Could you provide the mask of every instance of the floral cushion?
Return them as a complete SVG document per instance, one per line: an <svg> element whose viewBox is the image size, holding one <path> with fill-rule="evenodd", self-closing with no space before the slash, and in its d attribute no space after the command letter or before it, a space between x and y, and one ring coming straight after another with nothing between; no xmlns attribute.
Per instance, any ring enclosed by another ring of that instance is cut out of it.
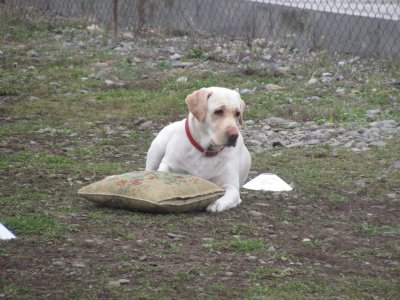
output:
<svg viewBox="0 0 400 300"><path fill-rule="evenodd" d="M78 195L88 200L104 206L109 206L133 210L152 212L183 212L202 209L223 195L223 190L213 183L204 179L184 174L159 172L155 171L141 171L110 176L100 181L93 183L82 188L78 191Z"/></svg>

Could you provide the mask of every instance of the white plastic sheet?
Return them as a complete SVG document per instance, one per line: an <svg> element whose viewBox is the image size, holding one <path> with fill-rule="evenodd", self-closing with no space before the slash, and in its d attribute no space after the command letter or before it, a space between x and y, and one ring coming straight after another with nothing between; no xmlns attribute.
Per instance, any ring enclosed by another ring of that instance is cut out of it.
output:
<svg viewBox="0 0 400 300"><path fill-rule="evenodd" d="M0 224L0 240L8 240L16 238L16 236L10 231L1 223Z"/></svg>
<svg viewBox="0 0 400 300"><path fill-rule="evenodd" d="M274 174L270 173L265 173L261 174L244 185L243 188L253 190L274 191L272 192L287 191L291 191L292 189L293 188L289 185L278 176Z"/></svg>

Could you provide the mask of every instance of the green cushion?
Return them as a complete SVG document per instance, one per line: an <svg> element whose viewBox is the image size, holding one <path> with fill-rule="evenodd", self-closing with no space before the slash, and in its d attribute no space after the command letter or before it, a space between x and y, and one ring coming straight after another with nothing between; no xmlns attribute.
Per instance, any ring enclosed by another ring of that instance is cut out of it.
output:
<svg viewBox="0 0 400 300"><path fill-rule="evenodd" d="M78 191L78 195L88 200L103 206L109 206L133 210L151 212L184 212L202 209L223 195L223 190L213 183L201 178L183 174L152 171L140 171L110 176L100 181L93 183L82 188Z"/></svg>

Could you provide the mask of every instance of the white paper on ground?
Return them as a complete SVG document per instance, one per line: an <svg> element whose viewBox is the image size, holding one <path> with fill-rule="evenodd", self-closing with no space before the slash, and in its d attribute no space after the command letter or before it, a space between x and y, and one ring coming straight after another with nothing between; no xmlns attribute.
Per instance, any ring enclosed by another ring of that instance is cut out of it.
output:
<svg viewBox="0 0 400 300"><path fill-rule="evenodd" d="M282 191L291 191L292 187L290 186L285 182L278 176L274 174L268 173L265 173L261 174L244 185L243 188L249 189L252 190L260 190L277 192Z"/></svg>
<svg viewBox="0 0 400 300"><path fill-rule="evenodd" d="M10 231L1 223L0 224L0 240L7 240L16 238L16 236Z"/></svg>

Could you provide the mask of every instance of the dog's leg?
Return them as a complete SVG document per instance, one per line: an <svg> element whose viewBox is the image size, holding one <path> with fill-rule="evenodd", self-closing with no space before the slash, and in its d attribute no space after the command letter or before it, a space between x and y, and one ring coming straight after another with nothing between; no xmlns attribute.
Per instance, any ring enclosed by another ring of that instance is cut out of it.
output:
<svg viewBox="0 0 400 300"><path fill-rule="evenodd" d="M209 205L208 204L207 211L210 212L219 212L235 207L241 203L240 195L239 190L236 186L229 184L225 185L221 187L225 190L225 194L214 202Z"/></svg>
<svg viewBox="0 0 400 300"><path fill-rule="evenodd" d="M146 171L154 170L158 170L160 166L162 160L165 154L167 146L174 132L175 127L175 123L171 124L163 129L161 131L152 142L147 154L146 165Z"/></svg>
<svg viewBox="0 0 400 300"><path fill-rule="evenodd" d="M157 171L162 172L170 172L170 169L168 165L163 162L161 162Z"/></svg>

